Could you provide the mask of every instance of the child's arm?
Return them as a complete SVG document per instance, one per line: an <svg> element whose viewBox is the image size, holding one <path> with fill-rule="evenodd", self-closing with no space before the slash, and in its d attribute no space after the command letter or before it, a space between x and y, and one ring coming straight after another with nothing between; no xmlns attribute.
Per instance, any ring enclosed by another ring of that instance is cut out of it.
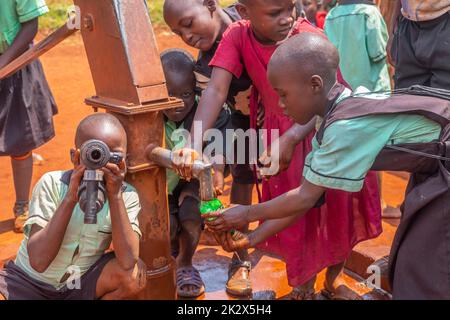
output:
<svg viewBox="0 0 450 320"><path fill-rule="evenodd" d="M38 272L44 273L56 257L59 251L74 209L78 201L78 195L77 197L78 188L84 173L85 168L83 165L79 165L73 172L71 178L68 192L63 200L46 226L42 228L36 225L32 226L30 233L27 249L29 256L30 265ZM79 152L75 155L79 157Z"/></svg>
<svg viewBox="0 0 450 320"><path fill-rule="evenodd" d="M295 123L289 130L271 145L273 146L278 142L278 151L274 155L272 152L274 148L270 147L266 150L264 152L260 158L260 162L266 167L261 170L262 175L266 177L274 176L288 169L291 162L294 151L298 144L306 138L306 136L314 130L316 122L315 116L309 123L303 126Z"/></svg>
<svg viewBox="0 0 450 320"><path fill-rule="evenodd" d="M396 1L393 14L390 22L389 33L389 38L387 46L387 52L389 63L394 66L394 62L392 58L391 53L394 37L394 35L397 29L398 25L398 21L401 14L401 11L402 5L400 0L394 0Z"/></svg>
<svg viewBox="0 0 450 320"><path fill-rule="evenodd" d="M125 176L125 164L123 160L119 166L110 163L100 170L104 172L107 194L109 202L112 230L112 238L116 259L123 270L129 270L134 268L139 258L139 237L132 228L123 199L122 192L123 181Z"/></svg>
<svg viewBox="0 0 450 320"><path fill-rule="evenodd" d="M191 130L191 135L194 140L191 146L196 150L202 150L203 146L203 135L206 130L213 128L214 125L227 99L228 94L233 76L228 70L216 67L213 69L211 79L207 87L203 93L199 103ZM200 121L202 124L202 130L198 131L194 121ZM202 138L199 141L196 137Z"/></svg>
<svg viewBox="0 0 450 320"><path fill-rule="evenodd" d="M7 65L27 50L30 44L36 36L38 29L38 18L22 23L22 27L17 36L11 45L0 57L0 69Z"/></svg>
<svg viewBox="0 0 450 320"><path fill-rule="evenodd" d="M232 229L239 229L251 222L263 220L291 218L292 217L298 218L302 216L309 210L314 207L327 188L312 184L305 179L301 186L267 202L251 206L236 206L217 213L212 213L206 216L217 218L213 222L206 219L208 226L215 231L220 232ZM272 222L266 227L256 233L258 239L264 237L274 230L280 228L292 219L288 219L283 222L276 223Z"/></svg>
<svg viewBox="0 0 450 320"><path fill-rule="evenodd" d="M190 144L174 153L174 169L180 177L188 180L192 178L192 167L193 161L197 159L198 155L203 149L203 136L205 131L213 127L227 98L233 75L225 69L215 67L213 69L211 79L200 100L190 132L191 138ZM195 124L201 123L201 129Z"/></svg>

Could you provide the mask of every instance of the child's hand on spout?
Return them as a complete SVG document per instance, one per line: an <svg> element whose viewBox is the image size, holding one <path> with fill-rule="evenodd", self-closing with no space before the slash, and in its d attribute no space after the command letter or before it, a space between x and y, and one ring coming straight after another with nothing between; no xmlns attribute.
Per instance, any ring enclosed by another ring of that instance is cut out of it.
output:
<svg viewBox="0 0 450 320"><path fill-rule="evenodd" d="M199 154L196 150L189 148L183 148L173 152L172 159L174 167L173 168L180 177L185 180L190 181L193 177L192 166L193 168L194 161L200 158Z"/></svg>

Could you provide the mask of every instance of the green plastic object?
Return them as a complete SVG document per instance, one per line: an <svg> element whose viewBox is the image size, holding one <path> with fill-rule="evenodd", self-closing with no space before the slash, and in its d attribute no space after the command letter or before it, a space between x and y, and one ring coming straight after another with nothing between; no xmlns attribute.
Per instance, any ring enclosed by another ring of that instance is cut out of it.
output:
<svg viewBox="0 0 450 320"><path fill-rule="evenodd" d="M224 207L220 200L216 198L215 199L208 201L202 201L200 205L200 211L201 215L204 215L208 213L215 212L220 211L218 210L224 209ZM209 218L208 221L212 221L216 218Z"/></svg>

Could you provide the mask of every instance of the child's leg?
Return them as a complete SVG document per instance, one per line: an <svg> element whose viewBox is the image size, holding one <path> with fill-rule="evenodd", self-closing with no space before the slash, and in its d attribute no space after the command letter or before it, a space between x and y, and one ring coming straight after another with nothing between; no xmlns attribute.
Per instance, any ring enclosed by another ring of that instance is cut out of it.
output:
<svg viewBox="0 0 450 320"><path fill-rule="evenodd" d="M131 270L125 270L121 268L116 259L111 259L104 267L98 279L96 286L96 298L104 300L120 300L130 298L132 298L145 288L146 282L146 266L144 262L139 259L137 264Z"/></svg>
<svg viewBox="0 0 450 320"><path fill-rule="evenodd" d="M205 287L199 272L193 265L192 260L200 240L202 229L202 222L199 210L199 201L195 198L191 196L183 196L179 212L179 219L181 227L181 230L179 234L179 243L180 247L179 254L177 258L177 292L180 297L197 297L204 293Z"/></svg>
<svg viewBox="0 0 450 320"><path fill-rule="evenodd" d="M315 276L312 278L304 284L293 289L294 290L290 293L289 298L292 300L313 300L315 296L315 285L317 277L318 276Z"/></svg>
<svg viewBox="0 0 450 320"><path fill-rule="evenodd" d="M248 296L252 290L252 286L249 275L251 268L250 258L247 249L242 249L234 253L229 269L229 277L226 285L228 293L238 296ZM230 202L234 204L247 205L252 205L252 198L253 184L247 184L236 182L234 178L233 181L231 191ZM248 226L247 226L239 230L244 233L248 232Z"/></svg>
<svg viewBox="0 0 450 320"><path fill-rule="evenodd" d="M179 254L179 236L178 238L179 232L179 223L177 215L175 214L170 213L169 218L170 216L170 231L171 249L171 253L172 257L177 258Z"/></svg>
<svg viewBox="0 0 450 320"><path fill-rule="evenodd" d="M20 156L12 156L11 161L13 174L14 184L16 196L16 200L14 208L14 212L16 220L15 223L15 232L23 232L23 226L27 217L28 210L29 196L31 185L32 176L33 170L33 161L32 154L30 151L28 154Z"/></svg>
<svg viewBox="0 0 450 320"><path fill-rule="evenodd" d="M326 293L329 293L329 298L339 300L357 300L361 299L360 296L348 287L342 277L343 277L345 262L344 260L343 262L329 267L327 268L326 275L325 283L324 285Z"/></svg>
<svg viewBox="0 0 450 320"><path fill-rule="evenodd" d="M181 230L179 234L180 251L177 260L178 267L188 266L192 266L192 259L198 245L200 239L202 228L201 219L199 211L199 204L198 200L192 197L186 197L183 201L180 207L180 216Z"/></svg>

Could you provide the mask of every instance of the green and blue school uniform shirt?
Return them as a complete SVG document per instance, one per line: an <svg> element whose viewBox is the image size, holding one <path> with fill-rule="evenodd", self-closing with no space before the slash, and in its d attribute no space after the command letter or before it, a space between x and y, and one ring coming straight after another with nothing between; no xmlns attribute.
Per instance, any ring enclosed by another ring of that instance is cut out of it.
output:
<svg viewBox="0 0 450 320"><path fill-rule="evenodd" d="M39 17L48 12L49 10L46 4L45 0L0 0L0 54L4 53L8 47L12 44L21 29L21 24Z"/></svg>
<svg viewBox="0 0 450 320"><path fill-rule="evenodd" d="M82 275L100 258L110 246L112 239L112 227L108 201L97 215L97 224L84 224L84 215L78 203L74 209L58 254L54 260L45 272L39 273L30 266L27 247L31 228L34 224L42 228L47 225L68 192L69 172L58 171L45 174L36 185L33 191L29 212L29 218L26 222L24 230L24 237L14 263L34 279L38 280L51 285L58 289L62 288L66 283L61 281L71 268L77 268ZM141 232L139 228L138 215L141 208L137 192L131 185L124 183L122 196L131 226L140 238Z"/></svg>
<svg viewBox="0 0 450 320"><path fill-rule="evenodd" d="M367 173L372 166L381 150L387 145L391 145L407 143L425 143L440 139L441 126L437 123L419 115L393 114L389 115L373 115L345 120L338 120L325 129L321 146L315 137L312 142L312 152L307 156L303 174L305 179L311 183L323 187L351 192L357 192L361 190ZM382 99L388 96L384 95L367 93L363 97ZM349 96L351 91L346 89L341 96L341 100Z"/></svg>
<svg viewBox="0 0 450 320"><path fill-rule="evenodd" d="M386 63L387 52L386 48L389 37L385 21L376 5L364 3L357 4L339 5L331 10L327 16L324 29L325 33L328 38L338 49L340 57L340 69L346 82L350 84L353 89L363 86L372 91L387 91L391 89L390 79L387 62Z"/></svg>

